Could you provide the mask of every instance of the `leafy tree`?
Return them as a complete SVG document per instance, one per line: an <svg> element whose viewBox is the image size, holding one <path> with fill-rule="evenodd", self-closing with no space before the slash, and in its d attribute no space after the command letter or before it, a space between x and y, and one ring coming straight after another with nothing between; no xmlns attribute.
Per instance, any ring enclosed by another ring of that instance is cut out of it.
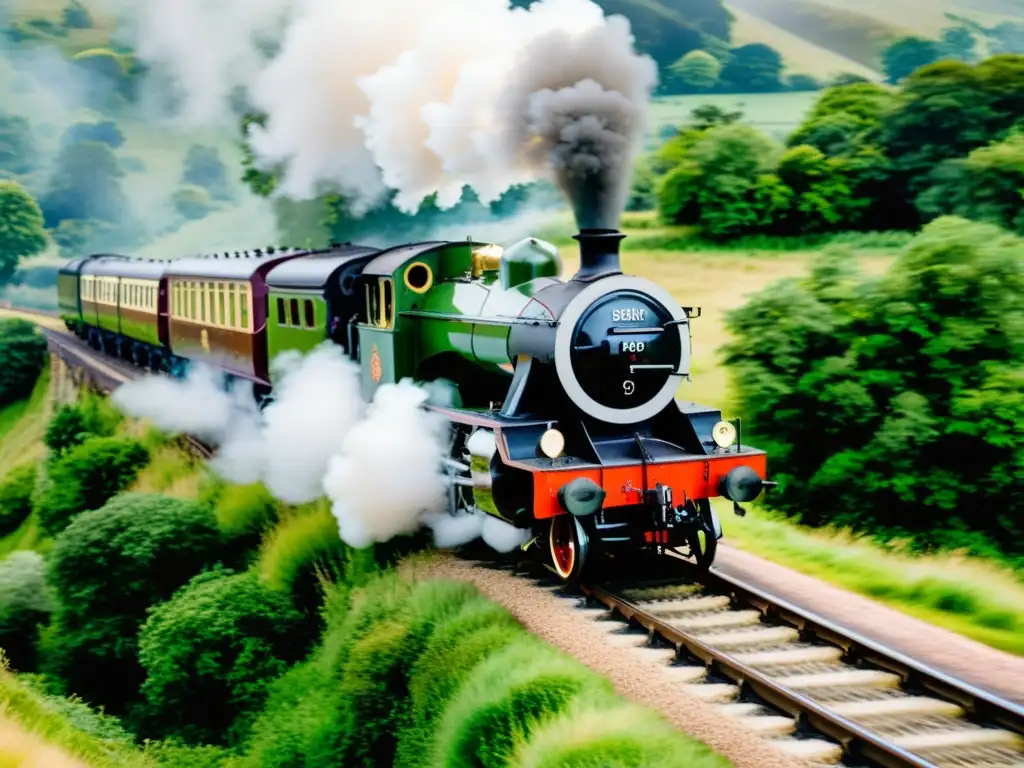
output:
<svg viewBox="0 0 1024 768"><path fill-rule="evenodd" d="M115 224L122 222L130 213L130 206L121 188L120 181L124 174L112 150L107 144L93 141L85 141L67 145L61 151L57 159L49 190L43 197L40 202L47 226L52 227L67 219L94 219Z"/></svg>
<svg viewBox="0 0 1024 768"><path fill-rule="evenodd" d="M1024 241L990 225L946 217L929 224L880 280L861 279L844 251L826 254L807 279L776 283L728 318L735 340L727 349L727 359L737 372L742 407L759 439L775 458L781 489L773 500L782 510L812 524L833 522L880 533L909 532L925 545L949 538L941 530L961 529L988 536L1009 553L1024 552L1024 448L1015 436L1024 420Z"/></svg>
<svg viewBox="0 0 1024 768"><path fill-rule="evenodd" d="M801 73L797 73L786 76L785 80L785 89L792 91L816 91L821 89L822 85L816 78L810 75Z"/></svg>
<svg viewBox="0 0 1024 768"><path fill-rule="evenodd" d="M18 319L0 320L0 406L25 398L30 394L46 362L47 343L32 323Z"/></svg>
<svg viewBox="0 0 1024 768"><path fill-rule="evenodd" d="M903 80L917 70L940 60L943 56L943 48L937 41L911 36L898 39L889 45L882 53L882 67L889 83L897 83Z"/></svg>
<svg viewBox="0 0 1024 768"><path fill-rule="evenodd" d="M77 122L68 127L62 135L60 143L62 148L81 142L96 142L105 144L113 149L117 149L123 145L125 138L115 122L110 120L98 122Z"/></svg>
<svg viewBox="0 0 1024 768"><path fill-rule="evenodd" d="M90 437L108 437L113 436L120 421L119 414L108 405L108 401L90 398L84 402L62 406L50 419L44 437L44 443L54 455L59 457L80 445Z"/></svg>
<svg viewBox="0 0 1024 768"><path fill-rule="evenodd" d="M10 471L0 481L0 537L5 537L17 530L32 512L32 501L38 474L38 466L34 462L21 465Z"/></svg>
<svg viewBox="0 0 1024 768"><path fill-rule="evenodd" d="M148 608L166 600L216 557L221 543L211 510L194 503L155 495L125 494L110 501L101 509L83 513L56 537L49 558L47 580L54 588L58 602L54 625L45 650L47 672L89 702L122 713L136 698L145 674L138 663L137 638L139 628L145 623Z"/></svg>
<svg viewBox="0 0 1024 768"><path fill-rule="evenodd" d="M977 39L972 31L967 26L957 26L944 30L940 47L940 51L944 57L956 59L970 63L976 61L977 57L975 51L977 44Z"/></svg>
<svg viewBox="0 0 1024 768"><path fill-rule="evenodd" d="M33 672L37 663L37 648L40 626L46 623L54 608L52 593L45 582L45 562L40 554L29 551L15 551L0 561L0 644L14 669L20 672Z"/></svg>
<svg viewBox="0 0 1024 768"><path fill-rule="evenodd" d="M1003 138L1024 112L1024 57L1005 55L992 58L974 66L962 62L944 61L925 67L907 78L901 95L899 108L885 114L879 134L879 145L908 178L909 200L919 193L929 174L942 161L964 156L973 150Z"/></svg>
<svg viewBox="0 0 1024 768"><path fill-rule="evenodd" d="M671 65L670 70L676 90L683 93L693 93L711 90L717 83L722 70L722 65L720 61L710 54L702 50L695 50L689 52Z"/></svg>
<svg viewBox="0 0 1024 768"><path fill-rule="evenodd" d="M835 163L830 161L822 152L813 147L804 145L789 149L780 159L776 172L780 181L793 192L789 221L779 222L792 233L818 233L832 230L847 220L854 203L850 189Z"/></svg>
<svg viewBox="0 0 1024 768"><path fill-rule="evenodd" d="M62 19L64 27L68 29L89 29L93 27L94 23L91 15L86 7L78 0L72 0L64 8L62 12Z"/></svg>
<svg viewBox="0 0 1024 768"><path fill-rule="evenodd" d="M28 120L23 117L5 114L0 114L0 170L17 175L29 173L36 168L38 161L38 151L32 133L32 128Z"/></svg>
<svg viewBox="0 0 1024 768"><path fill-rule="evenodd" d="M684 161L665 177L659 191L659 213L665 221L680 224L700 224L706 235L713 237L734 236L763 226L765 210L757 201L772 200L778 205L778 189L772 180L763 177L771 172L781 153L781 148L766 135L747 125L727 125L708 130L686 154Z"/></svg>
<svg viewBox="0 0 1024 768"><path fill-rule="evenodd" d="M208 191L201 186L187 185L181 187L172 194L172 202L176 210L184 217L192 220L201 219L208 215L213 208L211 197Z"/></svg>
<svg viewBox="0 0 1024 768"><path fill-rule="evenodd" d="M135 478L139 470L148 463L150 456L148 449L137 440L118 437L90 437L64 454L49 468L47 488L39 500L38 513L41 527L53 535L65 528L74 516L87 510L100 508L111 498L126 488Z"/></svg>
<svg viewBox="0 0 1024 768"><path fill-rule="evenodd" d="M786 140L789 146L807 144L816 147L827 154L838 154L853 149L868 131L878 128L884 115L898 106L898 95L891 90L871 83L857 83L826 88L797 130Z"/></svg>
<svg viewBox="0 0 1024 768"><path fill-rule="evenodd" d="M272 170L266 170L257 168L255 154L248 140L250 130L252 126L265 127L267 116L262 114L245 113L242 118L241 125L243 160L243 170L242 181L257 195L264 197L269 197L276 187L276 172Z"/></svg>
<svg viewBox="0 0 1024 768"><path fill-rule="evenodd" d="M988 31L989 49L992 54L1024 54L1024 23L1011 21L1004 21Z"/></svg>
<svg viewBox="0 0 1024 768"><path fill-rule="evenodd" d="M937 167L931 178L931 185L917 199L918 208L927 216L954 214L975 220L989 221L1024 234L1024 134L1016 134L1005 141L975 150L965 158L946 161Z"/></svg>
<svg viewBox="0 0 1024 768"><path fill-rule="evenodd" d="M304 626L304 616L291 606L288 597L265 587L254 573L213 572L197 575L168 601L155 607L139 633L139 661L146 675L141 691L146 701L146 722L157 734L178 736L192 743L237 744L265 700L271 682L304 657L314 637Z"/></svg>
<svg viewBox="0 0 1024 768"><path fill-rule="evenodd" d="M43 224L43 216L39 206L33 198L17 183L9 181L0 181L0 286L10 281L22 258L33 256L44 250L48 243Z"/></svg>
<svg viewBox="0 0 1024 768"><path fill-rule="evenodd" d="M784 66L782 56L774 49L764 43L752 43L730 50L730 58L722 70L719 80L723 88L735 92L774 92L782 89L781 77Z"/></svg>
<svg viewBox="0 0 1024 768"><path fill-rule="evenodd" d="M185 164L182 180L184 184L205 188L214 199L230 199L231 193L227 178L226 168L215 148L194 144L189 147L185 160Z"/></svg>

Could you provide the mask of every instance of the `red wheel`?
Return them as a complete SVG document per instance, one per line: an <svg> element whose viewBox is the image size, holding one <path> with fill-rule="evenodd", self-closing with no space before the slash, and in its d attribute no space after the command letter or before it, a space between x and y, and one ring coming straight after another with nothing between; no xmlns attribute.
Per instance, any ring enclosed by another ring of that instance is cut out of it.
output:
<svg viewBox="0 0 1024 768"><path fill-rule="evenodd" d="M552 566L559 578L566 582L571 583L578 581L582 574L586 563L589 546L589 538L577 518L569 514L563 514L552 519L549 534L549 546Z"/></svg>

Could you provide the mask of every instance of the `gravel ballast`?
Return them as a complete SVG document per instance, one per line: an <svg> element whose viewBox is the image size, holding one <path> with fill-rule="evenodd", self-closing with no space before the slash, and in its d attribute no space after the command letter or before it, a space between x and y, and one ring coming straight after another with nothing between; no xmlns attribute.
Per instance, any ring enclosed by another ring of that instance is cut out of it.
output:
<svg viewBox="0 0 1024 768"><path fill-rule="evenodd" d="M620 695L634 702L658 710L670 723L701 741L728 759L738 768L800 768L804 764L785 755L734 719L715 711L712 706L687 693L666 679L664 666L626 653L567 600L505 572L482 568L440 553L426 561L407 562L405 567L413 569L420 578L442 578L469 582L475 585L485 596L504 607L531 633L574 657L612 682Z"/></svg>

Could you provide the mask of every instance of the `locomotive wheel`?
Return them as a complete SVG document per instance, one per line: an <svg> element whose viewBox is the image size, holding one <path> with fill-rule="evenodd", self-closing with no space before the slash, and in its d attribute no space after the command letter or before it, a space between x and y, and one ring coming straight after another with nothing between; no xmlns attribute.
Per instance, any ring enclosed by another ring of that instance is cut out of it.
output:
<svg viewBox="0 0 1024 768"><path fill-rule="evenodd" d="M691 531L688 536L689 554L697 568L702 571L707 571L713 563L717 552L717 543L720 536L720 531L716 531L716 523L710 501L706 499L695 501L698 515L698 523Z"/></svg>
<svg viewBox="0 0 1024 768"><path fill-rule="evenodd" d="M564 582L575 585L580 579L584 570L589 552L589 537L577 518L569 514L561 514L552 519L549 531L549 547L551 562L555 572Z"/></svg>

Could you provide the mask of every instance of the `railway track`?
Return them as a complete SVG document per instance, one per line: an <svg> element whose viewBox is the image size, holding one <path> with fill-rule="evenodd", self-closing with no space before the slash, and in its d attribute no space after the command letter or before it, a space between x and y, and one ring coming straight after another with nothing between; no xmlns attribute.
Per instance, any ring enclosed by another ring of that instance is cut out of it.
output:
<svg viewBox="0 0 1024 768"><path fill-rule="evenodd" d="M665 663L667 684L678 685L768 739L782 751L812 766L950 768L1024 768L1024 707L969 686L789 604L712 570L697 582L679 579L583 585L579 608L619 646Z"/></svg>
<svg viewBox="0 0 1024 768"><path fill-rule="evenodd" d="M1024 768L1024 708L940 673L774 597L712 570L695 581L675 575L667 579L583 585L578 607L625 650L658 658L666 667L666 684L686 686L687 691L771 741L776 747L810 766L912 768ZM85 368L97 389L108 392L140 373L133 365L105 358L68 333L44 329L51 349L72 366ZM197 456L210 459L214 451L196 438L184 436L183 445ZM541 584L562 589L559 583L542 577Z"/></svg>

